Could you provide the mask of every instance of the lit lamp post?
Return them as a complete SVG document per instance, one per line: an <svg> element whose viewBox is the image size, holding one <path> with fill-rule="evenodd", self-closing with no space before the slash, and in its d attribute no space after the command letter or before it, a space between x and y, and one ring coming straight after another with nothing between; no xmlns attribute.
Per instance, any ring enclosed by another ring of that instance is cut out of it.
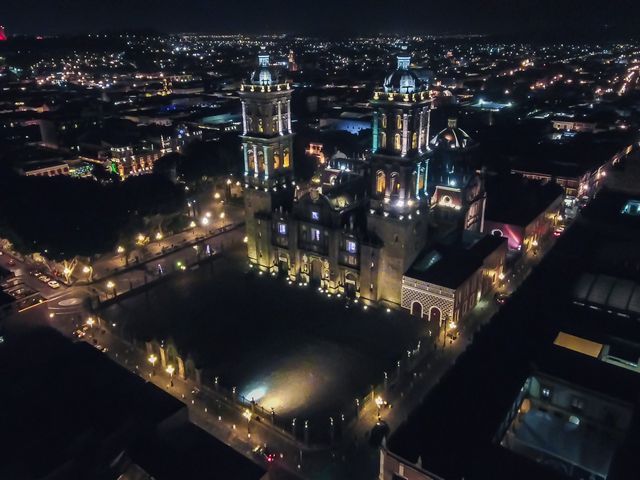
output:
<svg viewBox="0 0 640 480"><path fill-rule="evenodd" d="M379 396L375 398L375 403L377 407L377 416L378 422L380 421L381 417L381 408L384 404L384 400Z"/></svg>
<svg viewBox="0 0 640 480"><path fill-rule="evenodd" d="M149 363L152 365L152 376L155 375L155 365L158 359L156 355L155 354L151 354L148 358Z"/></svg>
<svg viewBox="0 0 640 480"><path fill-rule="evenodd" d="M119 245L116 250L117 253L122 256L125 265L128 265L128 254L127 254L124 246L120 245Z"/></svg>
<svg viewBox="0 0 640 480"><path fill-rule="evenodd" d="M87 275L87 278L89 282L92 282L93 280L93 268L91 265L88 265L84 266L82 271Z"/></svg>
<svg viewBox="0 0 640 480"><path fill-rule="evenodd" d="M91 334L92 338L93 336L93 326L95 325L95 321L93 317L88 317L86 321L86 323L90 330Z"/></svg>
<svg viewBox="0 0 640 480"><path fill-rule="evenodd" d="M114 298L116 297L116 293L115 284L113 281L108 281L106 285L107 289L111 291Z"/></svg>
<svg viewBox="0 0 640 480"><path fill-rule="evenodd" d="M174 386L173 379L173 375L175 371L175 370L174 366L170 364L166 367L166 371L170 376L170 386L172 387Z"/></svg>
<svg viewBox="0 0 640 480"><path fill-rule="evenodd" d="M449 327L452 332L456 331L457 325L453 320L449 322ZM451 339L450 342L451 344L453 341L453 339Z"/></svg>
<svg viewBox="0 0 640 480"><path fill-rule="evenodd" d="M243 415L247 420L247 436L250 437L250 423L252 415L250 410L249 409L245 409L244 413L243 411Z"/></svg>

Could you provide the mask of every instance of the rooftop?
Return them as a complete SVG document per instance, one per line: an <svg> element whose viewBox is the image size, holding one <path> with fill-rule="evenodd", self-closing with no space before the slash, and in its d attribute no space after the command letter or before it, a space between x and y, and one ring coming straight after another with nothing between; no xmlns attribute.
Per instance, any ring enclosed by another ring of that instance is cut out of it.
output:
<svg viewBox="0 0 640 480"><path fill-rule="evenodd" d="M486 178L487 200L485 218L490 221L521 226L526 226L547 209L556 200L563 195L562 187L552 182L544 184L539 182L523 179L516 175Z"/></svg>
<svg viewBox="0 0 640 480"><path fill-rule="evenodd" d="M406 273L405 276L449 288L455 289L465 281L477 270L481 267L486 257L498 248L502 243L507 242L505 238L491 235L481 236L471 235L471 232L466 232L465 238L450 245L442 244L427 247L418 257Z"/></svg>

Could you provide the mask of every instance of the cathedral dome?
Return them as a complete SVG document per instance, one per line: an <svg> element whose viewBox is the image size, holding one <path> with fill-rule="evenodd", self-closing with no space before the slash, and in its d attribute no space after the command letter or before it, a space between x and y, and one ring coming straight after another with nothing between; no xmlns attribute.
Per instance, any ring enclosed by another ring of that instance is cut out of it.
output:
<svg viewBox="0 0 640 480"><path fill-rule="evenodd" d="M457 119L449 119L448 123L448 127L439 132L430 142L432 147L439 149L460 150L468 148L473 145L473 141L469 135L463 130L457 127Z"/></svg>
<svg viewBox="0 0 640 480"><path fill-rule="evenodd" d="M269 86L278 83L278 75L276 70L270 67L270 58L268 54L262 53L258 55L258 68L251 73L250 82L255 85L260 85Z"/></svg>
<svg viewBox="0 0 640 480"><path fill-rule="evenodd" d="M384 91L388 93L413 93L423 89L423 83L414 72L409 69L411 58L412 57L404 52L397 57L397 69L389 74L384 81Z"/></svg>

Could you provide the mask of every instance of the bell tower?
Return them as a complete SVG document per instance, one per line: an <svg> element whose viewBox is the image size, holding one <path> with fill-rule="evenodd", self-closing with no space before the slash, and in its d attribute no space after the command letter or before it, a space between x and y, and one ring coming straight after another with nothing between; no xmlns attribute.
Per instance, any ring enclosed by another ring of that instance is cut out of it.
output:
<svg viewBox="0 0 640 480"><path fill-rule="evenodd" d="M294 194L292 149L293 145L293 134L291 124L291 86L285 81L280 79L277 71L270 66L269 55L263 51L258 56L258 64L256 69L248 80L242 84L239 92L242 108L242 151L244 168L246 227L249 261L263 270L270 270L275 263L270 242L271 214L274 210L290 204Z"/></svg>
<svg viewBox="0 0 640 480"><path fill-rule="evenodd" d="M379 285L374 300L383 300L393 303L400 303L402 276L427 242L428 204L427 184L429 161L428 141L430 125L431 100L427 85L423 84L410 69L411 57L403 50L397 57L397 68L386 77L382 88L375 91L371 103L373 110L373 139L371 165L370 205L367 220L368 230L382 241L383 247L377 270L378 279L371 278L369 283Z"/></svg>

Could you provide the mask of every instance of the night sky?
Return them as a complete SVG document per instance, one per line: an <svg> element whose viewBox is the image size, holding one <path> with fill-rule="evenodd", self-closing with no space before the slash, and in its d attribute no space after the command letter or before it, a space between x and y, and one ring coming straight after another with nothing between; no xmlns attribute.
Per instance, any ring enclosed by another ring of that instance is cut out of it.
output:
<svg viewBox="0 0 640 480"><path fill-rule="evenodd" d="M353 34L384 32L411 33L484 33L492 34L534 32L538 34L569 32L578 39L583 33L616 32L632 33L640 11L640 0L398 0L129 0L0 0L0 21L10 34L84 33L114 30L152 28L164 32L274 33L272 32Z"/></svg>

